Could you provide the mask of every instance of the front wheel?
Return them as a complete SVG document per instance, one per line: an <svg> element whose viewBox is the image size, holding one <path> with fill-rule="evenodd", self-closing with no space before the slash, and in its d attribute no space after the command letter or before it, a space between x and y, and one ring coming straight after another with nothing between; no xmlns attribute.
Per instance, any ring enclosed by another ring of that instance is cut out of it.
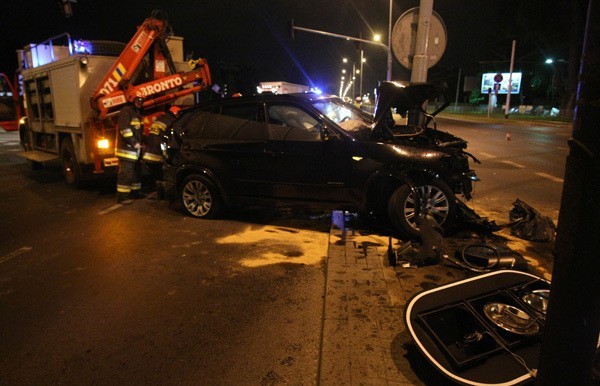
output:
<svg viewBox="0 0 600 386"><path fill-rule="evenodd" d="M221 200L216 187L210 180L203 176L197 174L193 174L186 177L182 183L180 191L180 198L183 205L188 214L194 217L201 218L215 218L219 213L221 209Z"/></svg>
<svg viewBox="0 0 600 386"><path fill-rule="evenodd" d="M418 211L423 216L427 216L434 220L440 227L445 228L449 225L454 217L456 207L455 196L447 184L436 180L416 188L420 198L420 208L417 208L417 201L409 186L405 185L398 188L391 196L388 205L388 214L391 222L398 230L409 235L418 237L420 233L417 222L418 218Z"/></svg>

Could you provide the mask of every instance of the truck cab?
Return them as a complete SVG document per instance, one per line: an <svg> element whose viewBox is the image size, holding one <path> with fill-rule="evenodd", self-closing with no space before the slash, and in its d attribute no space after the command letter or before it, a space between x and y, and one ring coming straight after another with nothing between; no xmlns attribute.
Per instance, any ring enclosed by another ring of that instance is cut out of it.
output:
<svg viewBox="0 0 600 386"><path fill-rule="evenodd" d="M60 161L65 179L69 186L78 187L88 179L117 174L118 160L114 154L117 118L120 109L137 98L143 98L144 125L149 127L158 114L164 113L160 106L176 103L181 104L194 104L194 94L207 88L211 82L208 65L204 59L183 61L183 38L172 36L166 15L161 11L155 11L139 27L129 43L74 40L66 33L48 39L42 43L29 45L18 51L19 72L22 77L22 90L25 115L19 126L19 133L24 150L20 155L28 159L29 164L35 169L40 168L43 163L56 160Z"/></svg>

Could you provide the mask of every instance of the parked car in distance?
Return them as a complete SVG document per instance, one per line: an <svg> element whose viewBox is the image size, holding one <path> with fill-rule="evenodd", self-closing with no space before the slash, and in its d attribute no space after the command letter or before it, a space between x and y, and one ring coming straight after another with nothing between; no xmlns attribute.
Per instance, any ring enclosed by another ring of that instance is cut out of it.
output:
<svg viewBox="0 0 600 386"><path fill-rule="evenodd" d="M469 154L465 152L466 141L436 129L434 120L421 107L436 89L428 83L403 87L385 82L378 90L375 115L368 114L334 96L319 95L312 93L278 95L272 94L210 101L182 111L166 135L163 188L166 196L180 201L189 215L201 218L215 218L226 206L239 205L297 206L313 209L335 209L355 211L363 215L372 215L405 235L419 236L419 218L430 216L442 227L450 224L455 214L457 194L469 198L476 175L469 167ZM393 110L400 113L419 114L424 117L422 125L396 125L392 117ZM434 128L426 127L433 122Z"/></svg>

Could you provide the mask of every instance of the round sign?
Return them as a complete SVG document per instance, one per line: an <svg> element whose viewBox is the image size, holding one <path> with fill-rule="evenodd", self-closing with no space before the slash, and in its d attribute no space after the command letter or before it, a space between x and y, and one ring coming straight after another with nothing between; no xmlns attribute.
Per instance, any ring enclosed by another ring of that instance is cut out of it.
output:
<svg viewBox="0 0 600 386"><path fill-rule="evenodd" d="M391 48L396 58L402 65L408 69L412 69L412 60L415 53L419 8L415 7L408 10L401 15L397 20L393 28L391 40ZM430 28L428 37L427 52L427 65L429 69L440 60L445 50L447 42L447 33L445 25L440 16L433 10L430 22Z"/></svg>
<svg viewBox="0 0 600 386"><path fill-rule="evenodd" d="M503 79L503 78L502 74L499 73L494 76L494 81L497 83L501 83Z"/></svg>

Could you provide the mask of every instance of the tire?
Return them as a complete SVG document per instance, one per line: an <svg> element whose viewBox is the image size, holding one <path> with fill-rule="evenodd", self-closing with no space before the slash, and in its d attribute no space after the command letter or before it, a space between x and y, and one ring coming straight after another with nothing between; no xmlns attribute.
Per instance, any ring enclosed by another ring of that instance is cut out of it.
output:
<svg viewBox="0 0 600 386"><path fill-rule="evenodd" d="M443 228L447 228L454 218L456 210L455 196L447 184L440 181L435 180L416 188L420 194L422 202L421 208ZM408 185L403 185L396 190L391 196L388 203L388 213L390 220L396 229L401 232L410 236L419 236L420 232L416 223L414 195Z"/></svg>
<svg viewBox="0 0 600 386"><path fill-rule="evenodd" d="M221 212L221 199L216 187L208 178L197 174L193 174L186 177L181 184L180 195L181 202L187 213L193 217L209 219L215 218Z"/></svg>
<svg viewBox="0 0 600 386"><path fill-rule="evenodd" d="M81 168L78 162L74 147L70 139L66 138L62 141L60 154L61 166L66 183L70 187L76 188L81 186L82 182Z"/></svg>
<svg viewBox="0 0 600 386"><path fill-rule="evenodd" d="M23 149L23 150L28 151L33 150L33 148L31 142L30 131L28 127L24 125L19 126L19 132L20 144Z"/></svg>

